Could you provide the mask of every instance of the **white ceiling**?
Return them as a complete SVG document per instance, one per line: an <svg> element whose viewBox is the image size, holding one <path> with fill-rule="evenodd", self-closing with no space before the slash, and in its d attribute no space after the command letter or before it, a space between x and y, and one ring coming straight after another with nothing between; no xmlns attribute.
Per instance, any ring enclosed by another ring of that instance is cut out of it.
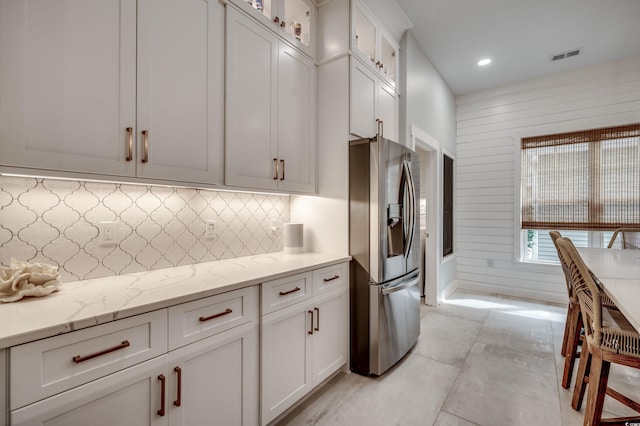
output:
<svg viewBox="0 0 640 426"><path fill-rule="evenodd" d="M631 56L640 56L640 0L396 0L413 24L411 31L422 48L456 95L467 93L500 85ZM550 61L550 55L582 48L581 55L554 62ZM492 57L493 63L483 68L477 67L477 61L485 57Z"/></svg>

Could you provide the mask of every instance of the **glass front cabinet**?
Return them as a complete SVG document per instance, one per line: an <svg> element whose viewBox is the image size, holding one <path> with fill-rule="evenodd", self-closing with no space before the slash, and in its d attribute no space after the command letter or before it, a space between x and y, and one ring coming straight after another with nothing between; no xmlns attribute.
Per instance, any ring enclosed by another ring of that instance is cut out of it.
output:
<svg viewBox="0 0 640 426"><path fill-rule="evenodd" d="M358 1L353 1L352 20L351 50L361 59L367 63L376 70L379 75L390 85L395 88L397 83L397 71L399 62L398 45L386 32L380 23L376 20L374 16L362 2Z"/></svg>
<svg viewBox="0 0 640 426"><path fill-rule="evenodd" d="M277 33L294 46L312 58L315 58L316 6L314 0L231 0L236 4L246 11L252 16L262 22Z"/></svg>

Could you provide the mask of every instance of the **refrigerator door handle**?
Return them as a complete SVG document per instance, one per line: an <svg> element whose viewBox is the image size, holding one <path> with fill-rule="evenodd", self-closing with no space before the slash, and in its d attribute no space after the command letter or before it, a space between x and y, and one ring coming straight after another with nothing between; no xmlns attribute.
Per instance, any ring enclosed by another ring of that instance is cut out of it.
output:
<svg viewBox="0 0 640 426"><path fill-rule="evenodd" d="M403 173L406 175L404 180L408 190L409 206L405 206L403 209L403 214L407 219L408 226L405 238L406 244L404 250L404 254L405 258L408 258L413 241L415 230L415 222L416 218L415 212L416 208L415 201L415 187L408 163L405 159L403 162Z"/></svg>
<svg viewBox="0 0 640 426"><path fill-rule="evenodd" d="M411 287L415 285L419 282L419 275L418 277L398 286L394 286L389 288L383 288L380 290L382 295L386 295L400 291Z"/></svg>

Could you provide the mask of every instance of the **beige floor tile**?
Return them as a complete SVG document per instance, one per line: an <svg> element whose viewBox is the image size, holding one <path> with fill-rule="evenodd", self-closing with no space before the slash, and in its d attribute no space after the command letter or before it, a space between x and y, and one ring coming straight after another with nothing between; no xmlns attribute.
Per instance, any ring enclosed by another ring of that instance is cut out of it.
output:
<svg viewBox="0 0 640 426"><path fill-rule="evenodd" d="M429 425L433 424L448 393L458 373L458 368L414 355L408 355L395 367L380 377L364 377L353 374L341 374L329 384L330 388L304 403L285 418L280 424L285 425L325 425L329 426L342 425Z"/></svg>
<svg viewBox="0 0 640 426"><path fill-rule="evenodd" d="M560 425L560 410L555 371L554 359L552 355L538 352L529 353L500 346L476 343L450 393L444 406L445 411L481 425L493 426L521 424L550 425Z"/></svg>
<svg viewBox="0 0 640 426"><path fill-rule="evenodd" d="M449 413L445 411L441 411L439 415L434 424L434 426L477 426L476 424L468 421Z"/></svg>
<svg viewBox="0 0 640 426"><path fill-rule="evenodd" d="M506 311L492 311L485 322L483 328L478 337L477 342L491 345L495 345L511 349L529 353L538 352L550 354L554 351L553 342L553 336L551 322L550 320L532 317L517 308Z"/></svg>
<svg viewBox="0 0 640 426"><path fill-rule="evenodd" d="M463 364L477 337L482 327L482 323L475 321L459 317L455 317L432 310L423 315L421 319L421 332L418 340L412 351L413 354L424 356L431 359L454 365L459 367Z"/></svg>

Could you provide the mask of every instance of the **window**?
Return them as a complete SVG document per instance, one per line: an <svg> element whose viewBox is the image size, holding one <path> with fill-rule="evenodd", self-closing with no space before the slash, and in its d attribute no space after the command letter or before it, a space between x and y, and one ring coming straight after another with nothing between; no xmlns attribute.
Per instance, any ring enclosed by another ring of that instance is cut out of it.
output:
<svg viewBox="0 0 640 426"><path fill-rule="evenodd" d="M521 223L523 244L526 240L526 250L521 257L526 260L541 261L557 261L555 250L548 235L548 230L555 229L570 237L576 245L606 247L614 229L621 227L640 227L640 124L631 125L525 138L521 139Z"/></svg>

